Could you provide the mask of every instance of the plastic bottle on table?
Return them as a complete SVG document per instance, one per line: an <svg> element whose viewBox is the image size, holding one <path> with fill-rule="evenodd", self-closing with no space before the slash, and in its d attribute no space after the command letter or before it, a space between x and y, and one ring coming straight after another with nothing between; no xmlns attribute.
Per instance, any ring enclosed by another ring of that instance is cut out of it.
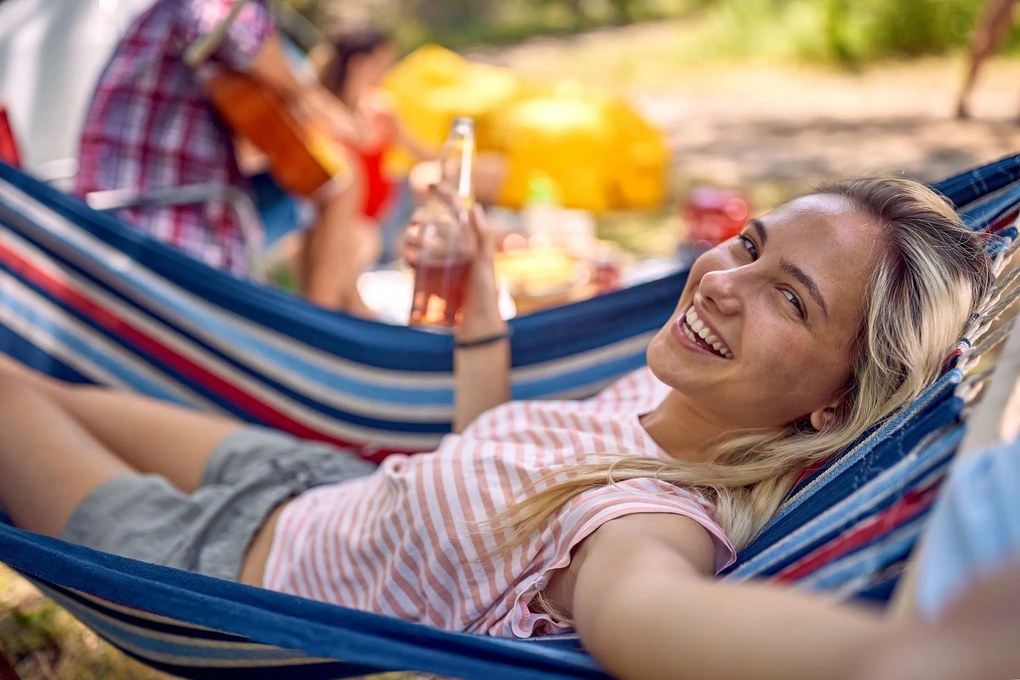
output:
<svg viewBox="0 0 1020 680"><path fill-rule="evenodd" d="M527 195L521 213L521 222L524 232L529 236L537 236L541 238L550 238L556 227L559 216L560 208L559 190L554 180L548 175L540 171L531 171L527 185Z"/></svg>

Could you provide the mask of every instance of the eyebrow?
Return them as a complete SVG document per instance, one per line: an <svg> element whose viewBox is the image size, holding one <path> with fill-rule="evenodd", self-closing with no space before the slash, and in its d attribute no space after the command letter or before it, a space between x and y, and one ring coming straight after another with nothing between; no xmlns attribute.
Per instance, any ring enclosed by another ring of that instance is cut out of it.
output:
<svg viewBox="0 0 1020 680"><path fill-rule="evenodd" d="M762 246L766 245L767 239L767 233L763 222L758 218L753 218L749 221L756 231Z"/></svg>
<svg viewBox="0 0 1020 680"><path fill-rule="evenodd" d="M829 317L828 308L819 288L813 279L800 268L781 257L780 262L781 269L788 273L798 280L807 290L810 295L822 310L824 316L828 321Z"/></svg>
<svg viewBox="0 0 1020 680"><path fill-rule="evenodd" d="M804 271L784 258L780 258L780 265L783 271L788 273L798 280L804 286L820 308L827 321L829 314L827 305L816 282ZM762 221L758 218L751 218L749 223L756 231L761 243L763 248L767 241L767 231Z"/></svg>

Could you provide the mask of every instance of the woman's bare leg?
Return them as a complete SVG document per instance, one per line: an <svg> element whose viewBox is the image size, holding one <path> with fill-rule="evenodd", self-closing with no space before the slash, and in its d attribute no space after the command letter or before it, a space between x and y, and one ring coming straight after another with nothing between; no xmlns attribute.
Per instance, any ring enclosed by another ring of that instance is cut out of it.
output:
<svg viewBox="0 0 1020 680"><path fill-rule="evenodd" d="M351 184L320 204L317 218L303 240L300 268L302 294L311 301L321 306L345 311L359 316L371 318L374 314L363 301L357 289L357 281L360 274L374 263L379 251L379 233L362 214L360 208L364 193L361 176L356 173Z"/></svg>
<svg viewBox="0 0 1020 680"><path fill-rule="evenodd" d="M0 377L0 504L10 515L16 525L29 530L54 536L60 534L74 510L97 486L114 477L134 473L133 469L118 459L60 406L28 382L5 375Z"/></svg>
<svg viewBox="0 0 1020 680"><path fill-rule="evenodd" d="M968 68L957 101L957 118L964 119L969 117L968 101L983 62L997 49L1009 32L1013 10L1017 0L987 0L973 32L968 57Z"/></svg>
<svg viewBox="0 0 1020 680"><path fill-rule="evenodd" d="M189 493L197 488L209 457L223 439L243 426L239 421L223 416L203 413L135 394L99 387L67 383L47 377L4 357L0 364L0 382L14 381L24 384L26 390L39 392L107 451L134 471L164 475L174 486Z"/></svg>

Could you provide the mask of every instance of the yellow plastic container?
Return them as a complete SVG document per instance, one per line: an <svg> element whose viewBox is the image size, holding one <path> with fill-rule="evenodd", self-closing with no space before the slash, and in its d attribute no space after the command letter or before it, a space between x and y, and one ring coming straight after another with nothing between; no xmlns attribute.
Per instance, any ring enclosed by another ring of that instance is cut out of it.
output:
<svg viewBox="0 0 1020 680"><path fill-rule="evenodd" d="M427 44L406 57L390 73L384 86L393 94L397 112L410 133L438 150L454 118L464 115L475 118L478 151L503 153L506 161L506 178L498 198L501 204L518 209L526 201L528 182L538 172L554 180L562 206L599 212L612 209L653 208L665 199L669 154L663 135L620 98L604 96L571 83L544 89L531 85L510 70L471 62L442 47ZM406 170L411 160L406 155L392 159L398 168Z"/></svg>

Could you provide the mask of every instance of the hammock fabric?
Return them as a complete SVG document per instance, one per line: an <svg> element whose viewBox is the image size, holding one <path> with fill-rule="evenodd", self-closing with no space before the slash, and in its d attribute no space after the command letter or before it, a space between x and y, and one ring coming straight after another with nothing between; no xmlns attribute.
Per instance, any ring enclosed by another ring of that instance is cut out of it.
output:
<svg viewBox="0 0 1020 680"><path fill-rule="evenodd" d="M452 416L452 342L449 336L367 321L321 309L285 293L231 277L171 249L6 166L0 165L0 267L4 292L2 345L40 370L63 378L116 385L165 399L223 411L305 437L353 447L373 461L390 452L431 451L450 428ZM513 399L586 397L644 362L644 348L650 336L666 320L685 278L679 274L611 295L512 320Z"/></svg>
<svg viewBox="0 0 1020 680"><path fill-rule="evenodd" d="M280 293L227 277L175 253L6 166L0 165L0 339L4 352L58 377L116 384L164 398L220 410L307 436L357 445L369 457L388 451L426 448L449 427L451 385L450 339L327 313ZM0 558L121 649L150 665L186 677L334 677L386 670L418 670L458 677L602 677L602 673L572 635L534 641L508 640L454 633L98 553L0 524ZM863 436L859 443L804 479L760 537L743 552L726 578L762 577L853 597L887 598L960 437L962 400L953 393L963 374L950 366L944 376L907 410ZM670 314L684 279L682 274L513 321L514 398L587 395L642 362L645 341ZM990 252L1000 251L1017 236L1012 224L1020 201L1020 156L1014 156L935 185L955 202L973 228L991 231Z"/></svg>

